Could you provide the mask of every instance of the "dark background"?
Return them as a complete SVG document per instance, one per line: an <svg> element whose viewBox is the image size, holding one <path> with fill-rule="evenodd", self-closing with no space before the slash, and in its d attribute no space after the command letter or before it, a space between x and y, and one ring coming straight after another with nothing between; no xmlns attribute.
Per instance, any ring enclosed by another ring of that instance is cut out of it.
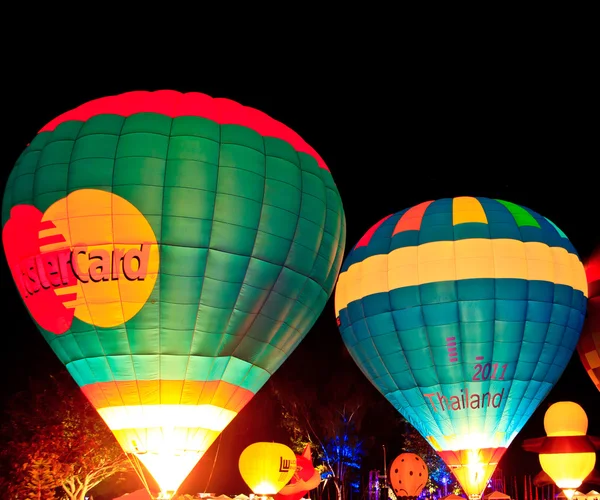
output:
<svg viewBox="0 0 600 500"><path fill-rule="evenodd" d="M57 115L91 99L132 90L159 90L200 91L216 97L227 97L263 111L294 129L321 154L332 172L342 197L347 217L347 252L378 219L426 200L464 195L505 199L532 208L557 224L569 237L584 260L599 242L599 181L596 89L589 65L576 65L566 53L558 62L554 53L543 59L533 50L516 60L500 51L465 54L448 53L416 62L383 54L346 59L316 68L306 59L292 59L284 73L265 65L202 71L194 60L179 65L167 59L146 62L132 53L126 61L113 62L92 58L34 68L26 58L13 64L5 93L1 172L2 188L17 157L41 127ZM247 490L237 471L237 458L245 446L257 440L280 440L276 406L265 387L221 435L186 482L183 490L235 494ZM4 317L0 355L0 406L12 393L25 388L28 377L44 377L62 366L35 328L17 294L3 257L1 261L1 309ZM600 435L599 394L575 354L561 379L515 440L499 466L509 475L535 474L541 469L536 455L521 451L522 439L544 435L543 416L549 403L567 399L581 404L589 415L589 434ZM274 377L303 377L303 371L285 367L303 365L306 371L356 370L344 347L335 323L333 303L331 299L313 329ZM381 444L389 443L388 462L394 458L398 439L381 428ZM395 409L384 403L381 416L369 415L373 429ZM382 468L383 457L375 454L367 458L367 468ZM168 70L155 71L162 63Z"/></svg>

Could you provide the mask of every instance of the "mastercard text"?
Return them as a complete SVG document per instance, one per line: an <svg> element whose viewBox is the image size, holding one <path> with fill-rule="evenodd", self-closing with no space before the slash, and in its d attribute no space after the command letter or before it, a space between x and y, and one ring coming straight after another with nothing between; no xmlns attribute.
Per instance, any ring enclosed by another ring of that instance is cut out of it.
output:
<svg viewBox="0 0 600 500"><path fill-rule="evenodd" d="M33 295L42 289L46 289L69 284L69 280L75 278L83 283L96 282L124 279L131 281L141 281L146 280L151 244L145 243L136 248L122 249L115 248L111 251L99 248L90 248L86 246L77 246L71 250L67 249L44 253L22 260L18 265L17 275L20 276L21 283L28 296Z"/></svg>

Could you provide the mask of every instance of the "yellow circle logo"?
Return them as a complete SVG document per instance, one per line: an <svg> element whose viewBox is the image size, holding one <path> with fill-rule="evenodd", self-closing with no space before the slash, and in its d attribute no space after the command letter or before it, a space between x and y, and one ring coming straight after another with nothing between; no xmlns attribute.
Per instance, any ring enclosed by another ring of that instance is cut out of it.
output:
<svg viewBox="0 0 600 500"><path fill-rule="evenodd" d="M147 302L155 285L159 269L159 249L154 232L145 217L128 201L112 193L91 189L82 189L74 192L50 206L43 215L39 231L39 248L41 256L52 256L41 259L41 266L36 269L41 288L43 284L41 273L52 290L62 301L64 307L73 311L74 316L86 323L99 327L109 328L123 324L135 316Z"/></svg>

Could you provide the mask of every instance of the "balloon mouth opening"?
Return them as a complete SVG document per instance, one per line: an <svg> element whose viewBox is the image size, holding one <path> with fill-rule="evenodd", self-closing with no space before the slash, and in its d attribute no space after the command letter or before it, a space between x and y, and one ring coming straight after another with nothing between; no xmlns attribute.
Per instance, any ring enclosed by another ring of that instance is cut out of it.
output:
<svg viewBox="0 0 600 500"><path fill-rule="evenodd" d="M482 449L443 451L438 452L458 481L470 500L479 500L488 484L489 481L506 449L507 448L488 448Z"/></svg>
<svg viewBox="0 0 600 500"><path fill-rule="evenodd" d="M177 491L203 455L202 453L194 452L163 452L159 453L150 452L134 453L134 455L143 465L158 486L160 492L155 500L171 500L175 495Z"/></svg>
<svg viewBox="0 0 600 500"><path fill-rule="evenodd" d="M175 491L172 491L170 490L165 492L161 491L156 498L156 500L171 500L175 494Z"/></svg>

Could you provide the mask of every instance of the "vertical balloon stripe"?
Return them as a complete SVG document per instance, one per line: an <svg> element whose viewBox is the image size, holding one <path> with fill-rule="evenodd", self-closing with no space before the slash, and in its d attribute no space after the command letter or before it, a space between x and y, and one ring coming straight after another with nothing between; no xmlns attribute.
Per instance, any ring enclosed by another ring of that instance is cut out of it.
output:
<svg viewBox="0 0 600 500"><path fill-rule="evenodd" d="M476 198L470 197L459 197L453 199L453 210L452 214L454 226L466 223L480 223L487 224L487 219L486 214L480 202Z"/></svg>
<svg viewBox="0 0 600 500"><path fill-rule="evenodd" d="M560 235L563 238L567 238L566 234L553 222L547 218L545 218L547 222L549 222L556 230Z"/></svg>
<svg viewBox="0 0 600 500"><path fill-rule="evenodd" d="M540 226L533 216L526 210L522 207L513 203L507 201L499 200L494 200L500 203L508 209L513 216L516 223L518 227L530 226L539 228Z"/></svg>
<svg viewBox="0 0 600 500"><path fill-rule="evenodd" d="M355 247L355 249L368 245L373 235L382 224L393 215L388 215L373 226L372 226L358 242Z"/></svg>
<svg viewBox="0 0 600 500"><path fill-rule="evenodd" d="M416 231L420 230L424 214L427 208L434 201L427 201L413 207L406 211L399 219L391 236L393 236L401 232L414 230Z"/></svg>

